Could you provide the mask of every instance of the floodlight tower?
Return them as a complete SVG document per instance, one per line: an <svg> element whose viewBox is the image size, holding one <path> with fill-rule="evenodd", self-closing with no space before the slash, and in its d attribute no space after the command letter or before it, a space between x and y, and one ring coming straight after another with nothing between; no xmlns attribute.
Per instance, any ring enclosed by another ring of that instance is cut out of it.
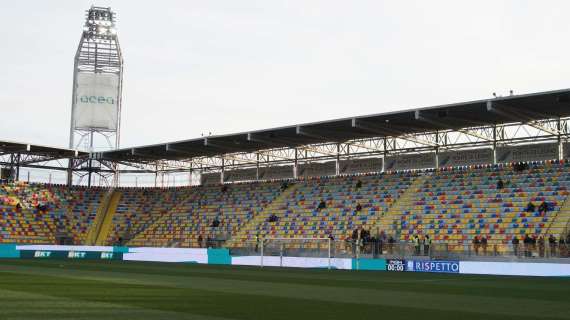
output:
<svg viewBox="0 0 570 320"><path fill-rule="evenodd" d="M84 26L74 60L72 105L69 148L83 150L93 153L97 148L98 151L118 148L120 143L120 122L122 94L123 60L115 26L115 13L109 8L92 6L86 13ZM103 172L94 166L101 168L102 164L89 159L88 163L70 163L70 172L68 176L68 184L71 184L72 172L80 166L88 169L86 174L80 176L88 175L88 184L91 185L91 177L93 172Z"/></svg>

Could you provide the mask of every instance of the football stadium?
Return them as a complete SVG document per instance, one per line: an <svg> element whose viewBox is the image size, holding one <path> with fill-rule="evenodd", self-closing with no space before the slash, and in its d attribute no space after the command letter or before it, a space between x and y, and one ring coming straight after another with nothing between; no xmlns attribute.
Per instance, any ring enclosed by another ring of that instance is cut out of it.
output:
<svg viewBox="0 0 570 320"><path fill-rule="evenodd" d="M122 114L124 61L118 33L117 15L110 7L90 6L85 13L83 28L73 63L73 85L68 148L5 139L0 144L0 319L489 319L570 319L570 88L485 97L481 99L326 120L326 108L322 106L323 120L226 134L210 134L184 140L124 147L121 143L121 127L130 120ZM35 179L37 172L49 173L49 178Z"/></svg>

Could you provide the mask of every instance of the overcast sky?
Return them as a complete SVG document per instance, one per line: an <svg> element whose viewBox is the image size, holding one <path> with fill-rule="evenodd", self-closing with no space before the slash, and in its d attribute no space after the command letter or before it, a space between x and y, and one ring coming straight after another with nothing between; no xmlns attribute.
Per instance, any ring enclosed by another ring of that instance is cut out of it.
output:
<svg viewBox="0 0 570 320"><path fill-rule="evenodd" d="M449 103L491 97L491 93L526 93L570 87L569 1L384 1L288 0L150 1L0 0L0 109L0 139L5 139L66 147L69 139L73 58L81 34L85 11L93 4L112 7L118 18L118 33L125 60L122 126L122 147L199 137L203 133L220 134Z"/></svg>

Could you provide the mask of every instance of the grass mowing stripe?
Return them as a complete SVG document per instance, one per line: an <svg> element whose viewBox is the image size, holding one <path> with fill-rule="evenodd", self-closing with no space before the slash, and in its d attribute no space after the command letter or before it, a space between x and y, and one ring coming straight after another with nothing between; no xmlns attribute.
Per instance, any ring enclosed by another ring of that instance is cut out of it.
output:
<svg viewBox="0 0 570 320"><path fill-rule="evenodd" d="M1 287L13 291L27 290L38 294L89 302L108 303L116 304L198 315L221 317L229 317L237 319L281 319L285 320L296 319L344 319L350 317L358 319L377 317L381 316L396 319L408 319L412 317L422 317L422 319L434 319L446 314L465 319L505 319L504 315L492 315L467 312L443 312L439 310L427 310L410 306L401 307L397 306L384 306L321 301L290 298L277 298L270 296L243 294L229 294L189 288L178 288L144 285L117 284L100 281L69 279L54 277L15 274L14 276L7 279L2 278ZM151 319L155 316L149 315L139 319ZM517 316L518 319L529 319L534 318ZM28 316L33 317L34 313L30 312ZM26 281L28 285L22 286ZM0 277L7 274L3 273Z"/></svg>
<svg viewBox="0 0 570 320"><path fill-rule="evenodd" d="M97 269L97 265L86 265L70 263L65 265L65 270L86 270L116 272L124 271L130 273L155 275L157 273L164 275L250 281L289 284L328 286L333 287L390 290L396 292L421 292L429 294L434 292L475 296L553 301L566 301L566 287L549 285L550 278L507 277L424 274L425 273L386 274L375 272L351 272L341 271L307 270L303 273L293 269L269 270L264 270L239 267L224 267L193 265L169 264L150 264L146 263L106 264ZM59 264L55 264L51 261L46 261L40 266L60 270ZM430 283L419 286L422 281Z"/></svg>
<svg viewBox="0 0 570 320"><path fill-rule="evenodd" d="M229 318L208 317L187 313L179 313L168 311L163 311L110 303L78 300L71 298L57 297L32 293L6 290L0 289L0 319L7 320L32 319L99 319L114 320L137 319L161 319L182 320L186 319L205 320L233 320Z"/></svg>
<svg viewBox="0 0 570 320"><path fill-rule="evenodd" d="M327 287L323 286L257 282L238 280L218 279L190 276L149 275L131 274L124 272L107 272L83 271L79 269L67 270L49 270L37 268L18 268L21 272L25 269L33 273L40 273L48 276L55 271L57 276L71 277L79 280L84 279L102 280L121 285L129 285L136 284L144 286L158 286L171 288L213 291L226 294L239 294L250 293L251 295L268 296L278 300L297 298L313 301L360 304L367 304L386 307L426 309L441 310L441 312L473 312L482 311L491 314L533 315L539 317L549 314L561 318L567 318L565 304L561 304L554 301L537 301L526 299L470 297L457 294L440 293L436 287L431 294L408 292L395 292L388 289L383 290L379 288L374 290L364 289ZM186 269L203 268L219 269L220 273L232 272L235 278L239 278L243 268L218 268L211 266L184 265ZM382 277L405 277L394 273L366 273L369 277L378 275ZM166 275L173 266L165 264L163 270ZM361 277L361 273L341 273L345 275L353 275ZM133 267L140 268L141 264L134 264ZM328 273L330 277L334 278L335 273ZM418 274L406 274L415 278ZM433 275L442 280L442 275ZM286 274L290 270L280 270ZM527 278L522 278L522 280L534 280ZM122 271L129 270L122 267ZM418 287L426 284L417 284ZM293 273L299 273L296 269ZM311 270L305 270L310 274ZM425 277L432 275L421 275Z"/></svg>

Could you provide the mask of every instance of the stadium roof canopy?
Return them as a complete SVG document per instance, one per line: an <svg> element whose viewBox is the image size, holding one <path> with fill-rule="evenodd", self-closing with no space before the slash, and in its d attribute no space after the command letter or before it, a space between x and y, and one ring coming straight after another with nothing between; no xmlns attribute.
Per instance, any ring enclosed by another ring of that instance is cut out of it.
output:
<svg viewBox="0 0 570 320"><path fill-rule="evenodd" d="M197 157L209 157L226 154L242 152L246 153L261 150L279 148L292 148L310 144L342 142L350 140L370 138L395 137L411 134L450 130L517 122L525 123L538 120L561 118L570 116L570 89L510 96L393 112L360 116L317 122L232 134L211 136L167 143L121 149L97 154L97 158L106 160L139 162L161 160L179 160Z"/></svg>
<svg viewBox="0 0 570 320"><path fill-rule="evenodd" d="M18 154L35 156L39 156L56 159L65 158L71 158L76 157L87 156L89 153L69 149L54 147L30 144L18 142L6 141L0 141L0 155L13 154Z"/></svg>

